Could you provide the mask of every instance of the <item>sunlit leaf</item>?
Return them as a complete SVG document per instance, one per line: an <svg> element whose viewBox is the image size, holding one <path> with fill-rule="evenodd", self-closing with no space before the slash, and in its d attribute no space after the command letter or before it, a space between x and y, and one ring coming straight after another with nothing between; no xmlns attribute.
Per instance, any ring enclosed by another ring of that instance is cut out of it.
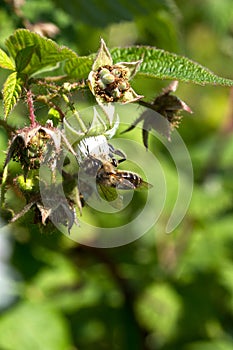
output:
<svg viewBox="0 0 233 350"><path fill-rule="evenodd" d="M17 53L15 61L16 61L16 68L17 72L21 72L26 68L30 61L32 57L33 52L35 51L35 47L33 46L28 46L24 48Z"/></svg>
<svg viewBox="0 0 233 350"><path fill-rule="evenodd" d="M138 74L154 78L178 80L185 82L189 82L202 85L210 84L214 85L233 86L233 80L223 78L218 76L206 68L195 62L185 57L159 49L153 47L141 46L133 46L135 47L123 48L117 48L110 50L113 58L114 62L125 61L129 61L143 59L143 61L138 72Z"/></svg>
<svg viewBox="0 0 233 350"><path fill-rule="evenodd" d="M30 48L27 53L27 59L24 63L25 67L24 68L24 73L31 75L45 67L52 66L56 67L57 63L62 62L69 59L73 59L77 57L77 56L73 51L66 47L60 46L50 39L48 39L37 34L24 29L20 29L15 31L15 33L8 38L5 43L12 57L16 60L19 53L22 50L29 47L34 48L34 54ZM25 63L28 59L27 66ZM22 59L21 64L22 66Z"/></svg>
<svg viewBox="0 0 233 350"><path fill-rule="evenodd" d="M5 69L14 70L15 70L15 68L14 64L10 58L4 51L0 49L0 67Z"/></svg>
<svg viewBox="0 0 233 350"><path fill-rule="evenodd" d="M233 80L220 77L208 69L186 57L182 56L152 47L142 46L132 46L134 47L122 48L115 48L110 50L114 63L121 62L119 61L126 62L141 60L142 58L143 61L138 71L137 75L141 75L159 79L169 79L203 85L208 85L206 84L214 85L233 86ZM65 63L65 71L69 76L77 78L86 78L91 70L95 55L91 55L86 57L75 57Z"/></svg>
<svg viewBox="0 0 233 350"><path fill-rule="evenodd" d="M65 72L69 77L78 79L87 78L92 68L93 63L94 59L94 56L90 57L91 56L85 57L86 56L81 57L75 56L77 57L71 58L65 62L64 66L64 70Z"/></svg>
<svg viewBox="0 0 233 350"><path fill-rule="evenodd" d="M3 87L3 91L4 111L5 117L7 117L19 99L21 94L22 86L23 83L21 78L19 77L18 76L17 72L12 72L8 77L5 82Z"/></svg>

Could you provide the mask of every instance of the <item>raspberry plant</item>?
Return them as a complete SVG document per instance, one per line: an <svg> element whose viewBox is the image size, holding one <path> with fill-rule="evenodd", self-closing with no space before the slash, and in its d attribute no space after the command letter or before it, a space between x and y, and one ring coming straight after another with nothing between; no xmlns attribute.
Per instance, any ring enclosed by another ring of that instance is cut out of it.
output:
<svg viewBox="0 0 233 350"><path fill-rule="evenodd" d="M113 103L135 103L148 107L163 116L167 120L169 127L166 134L170 139L170 131L180 123L182 110L190 113L191 109L183 101L173 94L177 87L179 81L203 85L210 84L214 85L233 86L233 81L218 76L207 69L185 57L181 56L152 47L142 46L134 46L126 48L116 48L109 50L102 39L98 53L82 57L67 47L60 46L51 40L24 29L19 29L4 42L8 53L0 49L0 67L9 73L2 90L4 115L1 119L1 124L9 134L9 144L2 177L1 200L1 214L13 222L30 210L34 211L36 223L48 224L51 222L64 225L70 230L73 224L78 222L78 217L82 212L82 207L85 201L82 193L77 185L77 176L62 168L64 162L70 163L69 156L75 158L78 170L88 154L91 142L103 142L106 159L113 161L117 150L112 151L109 139L113 138L119 124L119 120L112 118L109 111ZM139 91L135 92L132 86L133 80L136 74L152 79L169 79L173 81L162 93L155 94L155 100L148 104ZM148 149L148 136L151 129L157 129L156 121L151 114L143 113L135 122L132 118L132 125L124 132L132 130L138 123L143 122L142 132L144 145ZM77 107L80 99L79 91L82 91L90 105L98 104L103 117L93 118L91 121L80 114ZM20 128L9 126L8 118L15 106L20 103L27 104L28 114L25 118L26 127ZM6 201L6 194L10 187L23 198L24 206L19 212L15 212ZM11 176L8 166L11 160L18 162L21 168L21 172ZM45 107L47 112L46 121L36 113L35 104ZM50 174L49 179L41 178L40 167L45 163ZM40 192L42 187L46 193L46 203L42 200ZM75 126L70 123L70 115L75 117L76 122ZM62 196L61 189L65 190L65 200Z"/></svg>

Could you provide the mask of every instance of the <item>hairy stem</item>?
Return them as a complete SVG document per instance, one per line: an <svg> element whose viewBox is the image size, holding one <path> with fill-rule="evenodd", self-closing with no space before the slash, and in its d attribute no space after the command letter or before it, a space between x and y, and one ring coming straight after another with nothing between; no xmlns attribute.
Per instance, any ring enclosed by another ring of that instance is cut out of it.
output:
<svg viewBox="0 0 233 350"><path fill-rule="evenodd" d="M36 121L36 117L34 112L33 97L31 90L29 89L27 92L27 102L29 110L29 115L30 123L32 127L36 126L37 122Z"/></svg>

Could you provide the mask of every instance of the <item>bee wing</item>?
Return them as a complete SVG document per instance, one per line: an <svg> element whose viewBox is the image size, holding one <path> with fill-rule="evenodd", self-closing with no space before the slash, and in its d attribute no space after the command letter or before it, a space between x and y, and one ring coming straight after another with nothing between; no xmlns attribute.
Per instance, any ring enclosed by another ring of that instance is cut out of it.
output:
<svg viewBox="0 0 233 350"><path fill-rule="evenodd" d="M118 195L116 188L103 185L104 184L100 184L98 185L99 189L99 193L101 197L109 202L110 202L111 206L117 209L121 209L123 206L123 201L122 196Z"/></svg>
<svg viewBox="0 0 233 350"><path fill-rule="evenodd" d="M119 179L117 184L116 187L117 189L124 190L135 190L136 188L136 186L130 181L126 179L122 179L124 178L120 179Z"/></svg>
<svg viewBox="0 0 233 350"><path fill-rule="evenodd" d="M141 180L142 181L138 184L137 185L135 184L131 181L127 179L121 179L118 181L117 188L117 189L126 190L143 190L148 189L152 187L154 187L153 186L145 181Z"/></svg>
<svg viewBox="0 0 233 350"><path fill-rule="evenodd" d="M143 180L142 180L138 187L137 186L136 190L142 190L149 189L153 187L154 186L149 183Z"/></svg>

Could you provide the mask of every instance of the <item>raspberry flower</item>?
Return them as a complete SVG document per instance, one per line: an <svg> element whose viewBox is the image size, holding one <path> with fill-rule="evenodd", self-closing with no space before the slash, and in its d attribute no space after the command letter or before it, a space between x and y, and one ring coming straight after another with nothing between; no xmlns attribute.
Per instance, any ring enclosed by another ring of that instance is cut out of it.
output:
<svg viewBox="0 0 233 350"><path fill-rule="evenodd" d="M111 102L116 102L125 103L134 102L142 98L143 96L137 94L132 88L129 81L133 78L143 60L132 62L121 62L114 64L110 53L105 43L102 38L100 48L92 67L92 71L89 73L88 82L91 91L100 105Z"/></svg>

